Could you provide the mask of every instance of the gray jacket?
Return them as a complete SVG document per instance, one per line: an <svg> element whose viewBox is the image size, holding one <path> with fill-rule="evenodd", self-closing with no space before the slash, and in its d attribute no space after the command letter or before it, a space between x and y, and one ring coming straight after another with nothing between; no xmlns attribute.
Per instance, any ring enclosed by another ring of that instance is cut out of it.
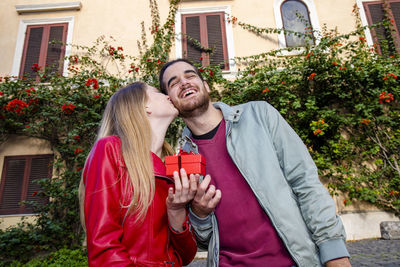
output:
<svg viewBox="0 0 400 267"><path fill-rule="evenodd" d="M278 111L266 102L258 101L231 107L221 102L213 103L215 107L221 110L226 123L226 142L228 153L251 188L282 240L296 264L303 267L319 266L332 259L343 257L349 257L345 244L345 232L341 220L336 214L336 208L333 200L326 189L319 180L317 169L303 142L283 118ZM218 266L219 250L219 236L217 220L214 212L205 218L199 218L190 211L189 215L200 248L208 248L208 266ZM190 130L186 127L183 133L184 150L198 152L198 148L190 138Z"/></svg>

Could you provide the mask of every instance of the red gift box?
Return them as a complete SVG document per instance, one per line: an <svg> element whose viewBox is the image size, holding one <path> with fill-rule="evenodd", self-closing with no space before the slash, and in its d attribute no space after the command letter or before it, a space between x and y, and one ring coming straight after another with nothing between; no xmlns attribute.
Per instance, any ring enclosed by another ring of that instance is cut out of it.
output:
<svg viewBox="0 0 400 267"><path fill-rule="evenodd" d="M206 161L203 156L199 154L195 154L192 152L188 153L181 149L180 151L173 156L165 156L166 174L168 176L173 177L174 170L179 172L180 168L184 168L187 174L198 174L205 175L205 169Z"/></svg>

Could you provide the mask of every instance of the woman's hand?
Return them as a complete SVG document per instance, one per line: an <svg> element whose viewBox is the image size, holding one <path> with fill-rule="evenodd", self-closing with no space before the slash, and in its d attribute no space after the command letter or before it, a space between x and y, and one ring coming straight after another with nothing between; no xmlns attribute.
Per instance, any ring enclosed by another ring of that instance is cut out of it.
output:
<svg viewBox="0 0 400 267"><path fill-rule="evenodd" d="M179 232L183 231L183 225L187 215L186 206L194 197L197 191L197 184L200 176L197 174L195 175L191 174L189 180L185 170L181 168L180 173L181 175L179 176L178 172L174 172L175 190L175 194L173 188L169 188L168 196L166 200L168 219L171 226L175 231Z"/></svg>

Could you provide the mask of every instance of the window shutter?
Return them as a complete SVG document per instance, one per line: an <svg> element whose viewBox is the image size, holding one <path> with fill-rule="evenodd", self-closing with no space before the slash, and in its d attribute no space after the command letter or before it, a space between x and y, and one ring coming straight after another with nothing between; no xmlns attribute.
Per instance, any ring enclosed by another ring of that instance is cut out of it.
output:
<svg viewBox="0 0 400 267"><path fill-rule="evenodd" d="M28 201L34 201L40 204L45 204L48 200L47 198L39 197L37 194L41 189L40 185L35 182L36 181L45 178L50 178L52 169L51 167L50 169L51 157L41 157L39 158L33 158L31 164L31 169L30 171L28 187L26 199ZM31 207L26 207L26 211L32 211Z"/></svg>
<svg viewBox="0 0 400 267"><path fill-rule="evenodd" d="M62 58L64 55L63 47L62 43L63 43L64 30L65 26L54 26L50 27L49 39L49 43L47 51L46 64L50 69L50 72L53 73L61 72L62 62Z"/></svg>
<svg viewBox="0 0 400 267"><path fill-rule="evenodd" d="M200 17L198 16L191 16L185 18L186 30L186 35L187 35L192 38L195 39L201 43L200 30ZM201 53L202 53L200 49L194 45L194 43L186 38L186 53L185 57L191 61L195 63L201 63L200 56L201 58Z"/></svg>
<svg viewBox="0 0 400 267"><path fill-rule="evenodd" d="M400 2L392 2L394 3L390 3L390 5L393 16L395 23L395 24L397 31L398 36L397 37L397 38L400 43L399 33L400 35Z"/></svg>
<svg viewBox="0 0 400 267"><path fill-rule="evenodd" d="M222 33L221 16L219 15L208 15L207 17L206 15L207 25L208 47L212 49L213 49L213 54L211 54L210 61L211 64L219 64L221 69L225 69L225 61L223 40L222 38L223 34Z"/></svg>
<svg viewBox="0 0 400 267"><path fill-rule="evenodd" d="M22 71L20 74L21 76L25 74L28 77L34 77L35 75L32 69L33 64L35 63L39 63L40 55L40 53L42 42L44 27L31 27L33 28L28 28L26 37L28 41L27 40L26 47L26 53L24 58Z"/></svg>
<svg viewBox="0 0 400 267"><path fill-rule="evenodd" d="M371 4L368 6L372 22L371 24L375 24L383 21L384 17L385 17L384 12L382 5L383 4ZM376 35L375 38L377 38L378 42L381 44L382 41L386 39L387 35L384 28L382 27L376 27L378 28L374 28L375 34Z"/></svg>
<svg viewBox="0 0 400 267"><path fill-rule="evenodd" d="M4 183L2 187L2 193L0 205L0 214L14 214L19 213L21 207L19 203L21 200L21 196L23 189L26 160L24 159L11 159L5 162L5 175L3 175L2 182Z"/></svg>

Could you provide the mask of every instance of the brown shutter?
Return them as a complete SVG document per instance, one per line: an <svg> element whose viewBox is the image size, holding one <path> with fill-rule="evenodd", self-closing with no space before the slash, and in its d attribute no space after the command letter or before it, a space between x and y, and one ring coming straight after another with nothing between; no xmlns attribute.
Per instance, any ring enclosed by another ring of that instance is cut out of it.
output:
<svg viewBox="0 0 400 267"><path fill-rule="evenodd" d="M8 159L10 160L5 160L4 164L5 164L3 173L1 190L0 207L0 214L16 214L20 213L20 205L21 197L23 189L24 181L24 176L26 164L26 159Z"/></svg>
<svg viewBox="0 0 400 267"><path fill-rule="evenodd" d="M31 156L20 156L6 157L4 161L4 165L2 177L0 185L0 215L11 214L22 214L31 213L32 209L29 205L21 206L20 202L25 200L30 201L36 201L40 204L45 204L48 200L48 198L42 198L36 195L36 192L40 191L41 189L39 185L32 181L48 177L50 178L52 174L52 167L51 162L53 158L53 155L35 155Z"/></svg>
<svg viewBox="0 0 400 267"><path fill-rule="evenodd" d="M397 37L398 42L400 42L400 2L392 2L394 3L390 3L390 6L395 23L397 34L396 39Z"/></svg>
<svg viewBox="0 0 400 267"><path fill-rule="evenodd" d="M47 198L39 197L37 194L41 189L40 185L35 182L36 181L45 178L50 178L52 169L50 163L51 163L51 159L50 155L45 157L35 158L32 159L27 192L26 199L28 201L34 201L41 204L45 204L48 200ZM31 211L30 207L26 207L26 211Z"/></svg>
<svg viewBox="0 0 400 267"><path fill-rule="evenodd" d="M221 69L226 69L226 60L225 56L227 51L224 51L223 36L223 30L221 20L221 15L206 15L207 25L208 47L213 49L213 53L210 58L210 64L219 64Z"/></svg>
<svg viewBox="0 0 400 267"><path fill-rule="evenodd" d="M62 61L64 54L63 48L64 48L63 44L64 40L64 30L65 26L53 26L51 27L50 28L49 39L49 43L47 51L46 64L50 69L51 74L52 73L61 73L62 69L61 70L63 59Z"/></svg>
<svg viewBox="0 0 400 267"><path fill-rule="evenodd" d="M191 16L185 18L186 34L187 35L192 38L195 39L201 43L200 24L200 17L198 16ZM194 43L186 38L185 37L186 43L186 54L184 54L184 57L195 63L201 63L201 62L200 58L202 53L200 49L193 44Z"/></svg>
<svg viewBox="0 0 400 267"><path fill-rule="evenodd" d="M44 27L29 27L31 28L27 28L27 31L25 45L25 55L22 62L23 66L21 69L20 77L21 76L25 74L28 77L34 77L35 75L32 69L33 64L35 63L39 63L40 55L40 53L42 42Z"/></svg>
<svg viewBox="0 0 400 267"><path fill-rule="evenodd" d="M376 24L382 22L386 17L385 11L384 11L382 2L364 2L364 7L366 12L369 25ZM384 43L384 41L388 42L392 42L392 37L390 32L386 30L383 26L378 26L380 27L376 27L371 30L372 36L374 40L374 43L378 43L380 45L379 50L381 54L382 52L381 48ZM390 44L389 46L389 55L391 55L395 53L394 49ZM390 14L387 15L390 16Z"/></svg>

